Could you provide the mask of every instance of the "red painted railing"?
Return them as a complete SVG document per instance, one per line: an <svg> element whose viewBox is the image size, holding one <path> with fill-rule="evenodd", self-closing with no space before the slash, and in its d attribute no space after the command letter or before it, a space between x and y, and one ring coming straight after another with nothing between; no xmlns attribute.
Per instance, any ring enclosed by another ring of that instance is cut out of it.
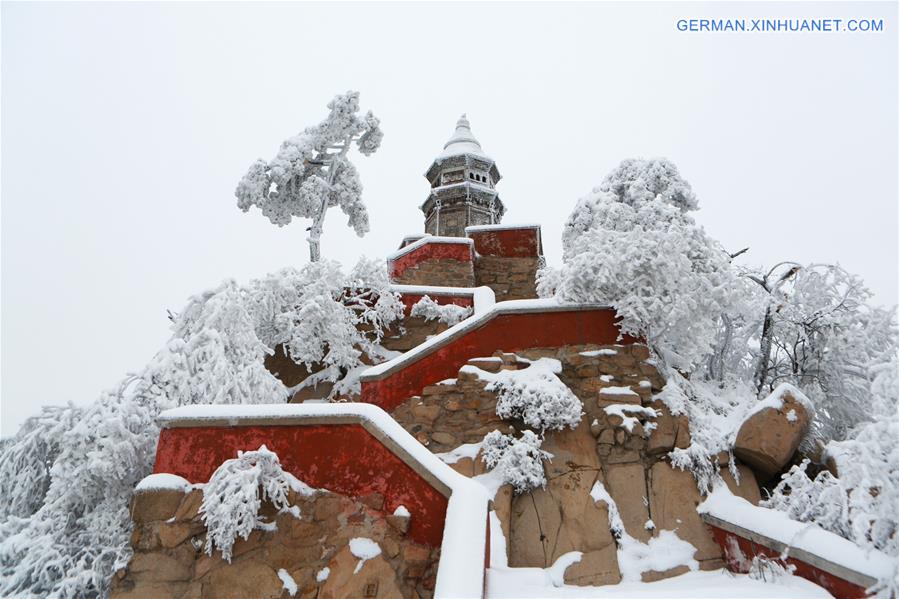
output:
<svg viewBox="0 0 899 599"><path fill-rule="evenodd" d="M542 255L541 231L539 225L524 225L519 227L501 226L482 226L468 227L465 234L473 240L477 254L485 256L514 257L536 257Z"/></svg>
<svg viewBox="0 0 899 599"><path fill-rule="evenodd" d="M452 260L463 262L474 263L475 258L473 245L470 240L463 238L456 240L450 240L446 238L431 238L425 237L404 247L388 258L388 270L391 280L398 280L409 269L429 260Z"/></svg>
<svg viewBox="0 0 899 599"><path fill-rule="evenodd" d="M786 546L775 540L704 513L702 516L712 533L714 539L722 549L729 570L741 573L748 573L753 557L764 556L772 560L794 566L794 575L807 579L824 588L837 599L859 599L867 597L866 588L876 583L875 579L796 548L788 548L786 559L781 559Z"/></svg>
<svg viewBox="0 0 899 599"><path fill-rule="evenodd" d="M592 306L551 306L539 299L497 303L489 312L467 320L449 329L424 346L412 350L403 356L374 368L362 375L361 401L374 404L389 411L414 395L420 395L425 386L456 376L459 368L472 358L492 355L497 350L512 352L533 348L555 348L567 345L632 343L637 340L627 335L619 339L620 332L615 311L611 308Z"/></svg>
<svg viewBox="0 0 899 599"><path fill-rule="evenodd" d="M448 498L360 424L264 424L229 426L216 426L201 422L192 423L188 420L162 430L158 443L154 472L177 474L192 483L205 483L225 460L235 458L239 450L256 450L263 444L278 455L283 468L310 486L357 498L378 492L385 497L384 510L389 514L402 504L415 516L411 519L409 535L417 542L439 547L442 539Z"/></svg>

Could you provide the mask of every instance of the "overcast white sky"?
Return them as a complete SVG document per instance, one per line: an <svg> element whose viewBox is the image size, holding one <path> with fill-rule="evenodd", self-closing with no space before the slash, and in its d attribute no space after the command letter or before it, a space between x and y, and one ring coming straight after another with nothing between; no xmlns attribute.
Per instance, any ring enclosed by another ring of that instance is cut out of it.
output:
<svg viewBox="0 0 899 599"><path fill-rule="evenodd" d="M838 262L864 276L881 304L897 302L897 3L443 4L143 4L2 4L2 421L5 436L43 404L92 401L129 371L138 371L169 336L166 308L178 311L188 296L230 277L241 281L308 260L303 221L278 230L257 212L238 211L232 190L253 159L273 156L282 140L325 116L325 104L337 92L358 88L363 104L380 116L386 137L377 155L358 159L373 232L358 240L337 211L328 214L322 253L345 263L394 251L402 235L423 230L419 206L429 190L422 174L449 136L460 113L467 112L474 132L505 176L497 187L508 209L505 222L542 222L548 260L559 261L561 225L575 203L623 158L665 156L675 161L699 195L699 221L730 250L751 246L745 261L767 265L783 259ZM675 28L677 18L883 18L884 33L682 33Z"/></svg>

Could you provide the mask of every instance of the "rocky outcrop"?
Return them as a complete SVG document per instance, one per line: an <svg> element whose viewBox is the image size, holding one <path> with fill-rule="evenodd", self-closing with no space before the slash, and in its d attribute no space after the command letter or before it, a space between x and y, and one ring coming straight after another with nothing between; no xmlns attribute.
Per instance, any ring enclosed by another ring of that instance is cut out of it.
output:
<svg viewBox="0 0 899 599"><path fill-rule="evenodd" d="M608 506L602 501L594 501L590 491L599 482L616 504L628 536L645 543L662 530L671 530L698 549L694 557L703 569L722 567L721 552L694 509L702 499L692 473L672 468L666 455L674 448L687 448L692 440L686 416L674 416L662 402L652 398L665 385L644 345L635 344L626 346L571 346L555 349L532 349L511 354L498 351L493 356L471 359L455 378L427 387L421 397L414 397L394 410L392 416L435 453L447 453L461 445L480 442L491 430L522 431L522 424L503 421L495 415L496 395L485 389L486 383L470 366L491 372L527 368L530 360L546 357L561 360L560 379L582 400L584 415L577 429L547 433L542 447L554 457L544 462L547 487L513 497L507 486L494 504L510 507L496 510L506 535L510 567L548 567L568 551L582 551L582 560L566 569L565 579L568 584L589 585L613 584L622 580L617 559L617 542L610 530ZM740 464L734 464L740 477L739 486L727 469L728 454L719 457L723 477L735 493L757 504L760 492L752 471ZM478 456L460 458L451 465L461 473L474 477L485 472ZM683 573L685 566L662 572L643 572L643 580L656 580Z"/></svg>
<svg viewBox="0 0 899 599"><path fill-rule="evenodd" d="M202 491L153 490L136 493L132 505L134 556L126 569L119 571L113 580L111 595L114 599L137 598L185 598L198 599L279 598L288 596L283 579L286 575L299 587L295 597L405 597L430 597L434 588L439 550L415 543L406 536L408 518L382 513L383 497L372 495L358 500L321 490L311 497L290 494L290 503L296 510L276 512L270 504L261 509L264 519L275 524L270 530L256 530L245 540L235 541L231 563L223 560L218 552L208 556L204 550L206 530L198 512L202 499ZM350 552L349 541L357 536L370 539L380 546L381 554L368 560L355 572L360 560Z"/></svg>
<svg viewBox="0 0 899 599"><path fill-rule="evenodd" d="M808 401L796 391L786 388L780 388L763 400L740 426L733 449L734 455L750 466L763 479L769 479L777 474L791 459L808 430L812 416L810 412Z"/></svg>

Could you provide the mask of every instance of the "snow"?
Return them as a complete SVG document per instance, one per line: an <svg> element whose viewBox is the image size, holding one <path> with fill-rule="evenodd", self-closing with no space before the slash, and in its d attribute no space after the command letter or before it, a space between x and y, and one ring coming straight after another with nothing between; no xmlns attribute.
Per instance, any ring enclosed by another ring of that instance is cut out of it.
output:
<svg viewBox="0 0 899 599"><path fill-rule="evenodd" d="M424 295L420 300L413 305L410 312L410 316L415 317L420 317L426 320L436 320L450 326L454 325L469 317L473 312L473 308L451 304L439 304L432 299L428 295Z"/></svg>
<svg viewBox="0 0 899 599"><path fill-rule="evenodd" d="M474 310L475 314L480 314L490 309L495 303L495 293L490 287L484 286L474 287L470 288L466 287L449 287L393 284L388 288L396 293L414 295L447 296L464 296L473 298Z"/></svg>
<svg viewBox="0 0 899 599"><path fill-rule="evenodd" d="M878 550L865 550L848 540L824 530L815 524L799 522L791 519L785 514L776 510L756 506L744 499L733 495L724 484L719 484L697 508L698 513L705 513L735 525L765 536L791 547L800 549L834 563L876 579L884 579L893 573L893 559Z"/></svg>
<svg viewBox="0 0 899 599"><path fill-rule="evenodd" d="M473 247L474 243L472 239L457 237L438 236L428 235L390 254L388 254L386 258L388 262L393 261L426 245L431 244L446 244L467 245Z"/></svg>
<svg viewBox="0 0 899 599"><path fill-rule="evenodd" d="M791 384L787 383L782 383L775 388L766 398L756 403L744 416L744 421L753 415L765 409L771 408L779 411L783 409L784 405L783 397L787 394L792 395L795 400L805 408L810 418L814 417L815 409L811 400L797 388Z"/></svg>
<svg viewBox="0 0 899 599"><path fill-rule="evenodd" d="M497 316L508 314L571 311L608 308L608 305L578 303L560 304L556 299L529 299L527 300L514 300L499 302L495 304L488 310L465 320L441 333L432 337L398 357L369 368L361 377L362 381L376 380L383 375L412 363L431 353L442 346L472 330L479 328Z"/></svg>
<svg viewBox="0 0 899 599"><path fill-rule="evenodd" d="M405 506L401 505L394 510L393 515L395 516L408 518L412 517L409 511Z"/></svg>
<svg viewBox="0 0 899 599"><path fill-rule="evenodd" d="M134 490L138 492L154 490L173 490L186 492L191 488L191 484L185 479L177 475L166 473L158 473L147 476L137 483Z"/></svg>
<svg viewBox="0 0 899 599"><path fill-rule="evenodd" d="M530 229L535 229L540 230L542 225L531 223L526 224L503 224L481 225L476 225L465 227L465 233L496 231L507 230Z"/></svg>
<svg viewBox="0 0 899 599"><path fill-rule="evenodd" d="M623 420L622 424L630 434L633 430L634 425L640 423L637 417L626 415L629 414L637 414L645 418L653 418L657 417L657 412L652 408L646 408L638 405L626 404L614 404L604 408L605 414L618 416Z"/></svg>
<svg viewBox="0 0 899 599"><path fill-rule="evenodd" d="M371 539L362 537L356 537L349 540L349 545L351 553L360 560L357 564L353 574L358 574L366 561L375 557L381 554L381 549L379 545Z"/></svg>
<svg viewBox="0 0 899 599"><path fill-rule="evenodd" d="M737 597L741 599L831 599L831 595L822 588L805 579L789 575L769 583L751 579L745 575L734 574L725 570L705 571L692 571L679 576L651 583L635 582L623 582L619 584L593 587L567 585L557 588L548 583L546 570L538 568L509 568L493 566L487 572L487 586L490 599L552 599L556 598L577 599L603 598L680 599L717 599Z"/></svg>
<svg viewBox="0 0 899 599"><path fill-rule="evenodd" d="M578 352L582 356L589 357L606 356L617 355L618 351L613 349L603 348L603 349Z"/></svg>
<svg viewBox="0 0 899 599"><path fill-rule="evenodd" d="M330 574L330 567L325 567L317 572L316 577L316 582L323 582L327 580Z"/></svg>
<svg viewBox="0 0 899 599"><path fill-rule="evenodd" d="M283 589L287 591L290 596L292 597L296 595L298 589L298 585L289 573L284 569L282 568L278 570L277 574L283 585Z"/></svg>
<svg viewBox="0 0 899 599"><path fill-rule="evenodd" d="M649 571L664 571L684 564L692 571L698 570L699 564L693 557L697 549L692 544L679 538L675 531L662 530L647 543L643 543L634 538L626 531L617 505L601 482L597 481L591 490L591 498L596 502L602 501L607 504L610 529L617 539L618 548L617 555L619 567L624 582L637 582L641 580L641 573Z"/></svg>
<svg viewBox="0 0 899 599"><path fill-rule="evenodd" d="M423 446L382 409L374 405L358 403L333 403L327 404L193 405L163 411L157 419L162 426L191 423L202 425L203 421L225 421L232 427L244 422L258 422L262 419L274 422L327 417L331 421L344 419L348 422L364 422L401 448L436 479L451 489L451 495L448 502L434 597L463 597L480 596L483 584L483 575L486 541L484 527L487 521L489 494L479 482L459 474Z"/></svg>
<svg viewBox="0 0 899 599"><path fill-rule="evenodd" d="M635 396L640 396L629 387L625 386L610 386L601 388L600 391L603 395Z"/></svg>
<svg viewBox="0 0 899 599"><path fill-rule="evenodd" d="M787 412L786 417L787 421L792 422L796 422L798 419L797 415L794 409L791 409Z"/></svg>
<svg viewBox="0 0 899 599"><path fill-rule="evenodd" d="M506 541L500 521L495 510L491 510L489 514L490 538L490 567L508 567Z"/></svg>
<svg viewBox="0 0 899 599"><path fill-rule="evenodd" d="M583 553L579 551L573 551L560 555L553 564L553 565L546 569L547 579L550 584L554 587L562 587L564 584L564 575L567 568L581 561Z"/></svg>
<svg viewBox="0 0 899 599"><path fill-rule="evenodd" d="M469 458L475 459L482 446L482 442L475 443L463 444L448 452L434 454L447 464L453 464L462 459Z"/></svg>

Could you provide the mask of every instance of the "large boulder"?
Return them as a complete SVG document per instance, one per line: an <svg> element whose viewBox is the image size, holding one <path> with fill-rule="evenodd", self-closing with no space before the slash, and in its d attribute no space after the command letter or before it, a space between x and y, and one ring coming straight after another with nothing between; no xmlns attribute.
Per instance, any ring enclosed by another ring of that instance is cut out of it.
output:
<svg viewBox="0 0 899 599"><path fill-rule="evenodd" d="M701 519L696 509L702 498L693 475L689 471L676 469L666 462L657 462L651 468L650 501L650 512L656 531L667 530L674 530L679 538L692 544L697 550L693 557L698 561L721 559L721 549L713 539L710 532Z"/></svg>
<svg viewBox="0 0 899 599"><path fill-rule="evenodd" d="M781 385L768 397L757 404L741 425L737 435L733 451L739 459L748 465L764 480L772 478L789 462L807 431L813 414L810 402L798 390L788 385Z"/></svg>
<svg viewBox="0 0 899 599"><path fill-rule="evenodd" d="M357 573L356 569L360 561L351 551L348 545L336 554L328 564L330 570L327 578L318 595L319 599L338 599L346 597L403 597L397 578L397 574L389 562L380 555L365 561Z"/></svg>
<svg viewBox="0 0 899 599"><path fill-rule="evenodd" d="M542 447L553 455L552 460L546 462L547 487L517 496L512 502L509 545L509 565L513 567L547 567L552 565L559 556L571 551L583 551L587 559L569 569L566 579L575 584L605 584L618 582L620 578L614 546L614 540L609 529L608 512L604 503L597 504L589 494L595 482L602 479L601 467L595 449L595 441L585 419L576 429L549 434Z"/></svg>

